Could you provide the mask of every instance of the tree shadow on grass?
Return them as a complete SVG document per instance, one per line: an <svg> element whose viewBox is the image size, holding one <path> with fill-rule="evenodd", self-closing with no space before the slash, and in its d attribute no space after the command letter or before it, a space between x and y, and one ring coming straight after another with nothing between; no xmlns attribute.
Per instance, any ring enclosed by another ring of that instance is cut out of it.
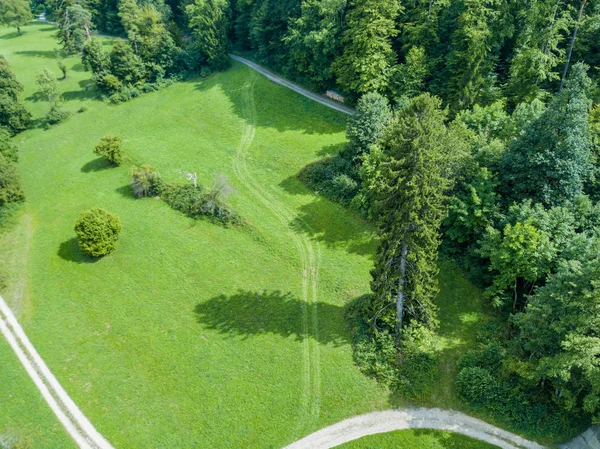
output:
<svg viewBox="0 0 600 449"><path fill-rule="evenodd" d="M116 189L115 191L121 195L126 198L135 199L136 199L131 183L123 186Z"/></svg>
<svg viewBox="0 0 600 449"><path fill-rule="evenodd" d="M343 114L326 107L310 99L304 97L283 86L273 83L242 64L234 61L230 70L204 78L196 80L196 89L200 91L207 91L216 88L220 89L230 100L233 112L239 117L251 123L260 128L273 128L281 132L288 131L300 131L307 134L316 134L323 135L343 132L346 128L347 117ZM254 108L247 100L246 90L249 89L249 79L254 81L253 90Z"/></svg>
<svg viewBox="0 0 600 449"><path fill-rule="evenodd" d="M106 170L114 167L112 163L107 160L103 158L97 158L87 163L81 168L81 172L86 173L96 172Z"/></svg>
<svg viewBox="0 0 600 449"><path fill-rule="evenodd" d="M42 93L40 92L36 92L26 98L27 101L36 102L44 101L46 99Z"/></svg>
<svg viewBox="0 0 600 449"><path fill-rule="evenodd" d="M5 34L1 35L0 34L0 39L6 40L15 38L20 37L23 35L19 35L17 31L16 31Z"/></svg>
<svg viewBox="0 0 600 449"><path fill-rule="evenodd" d="M289 225L298 232L306 233L310 238L323 243L330 248L342 248L351 253L374 256L376 246L376 232L357 214L327 199L317 196L314 201L300 207L298 214ZM287 192L294 194L311 194L304 184L295 177L287 179L280 184Z"/></svg>
<svg viewBox="0 0 600 449"><path fill-rule="evenodd" d="M32 57L52 59L56 59L56 52L53 50L23 50L19 51L16 51L15 54L16 54L28 57Z"/></svg>
<svg viewBox="0 0 600 449"><path fill-rule="evenodd" d="M95 263L100 259L86 255L81 252L77 238L71 238L60 245L57 255L66 261L80 263Z"/></svg>
<svg viewBox="0 0 600 449"><path fill-rule="evenodd" d="M332 344L337 346L349 343L349 337L343 317L344 308L324 303L308 305L290 293L284 293L280 291L250 291L240 290L235 294L229 296L221 295L199 304L195 308L198 322L208 329L217 331L221 334L233 337L249 338L261 335L278 335L285 338L293 337L300 342L306 338L311 338L322 344ZM305 312L310 315L318 314L321 323L327 322L327 326L323 326L316 330L310 327L306 329L303 325Z"/></svg>

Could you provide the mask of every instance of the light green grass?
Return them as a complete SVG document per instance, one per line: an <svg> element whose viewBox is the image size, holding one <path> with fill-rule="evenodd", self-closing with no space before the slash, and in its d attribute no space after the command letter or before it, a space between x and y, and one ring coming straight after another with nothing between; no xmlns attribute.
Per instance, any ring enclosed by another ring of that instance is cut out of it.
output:
<svg viewBox="0 0 600 449"><path fill-rule="evenodd" d="M339 446L335 449L404 449L408 448L431 449L490 449L498 447L478 440L471 439L462 435L446 432L430 430L406 430L368 436Z"/></svg>
<svg viewBox="0 0 600 449"><path fill-rule="evenodd" d="M182 83L118 106L104 104L82 89L90 80L77 58L69 58L69 78L60 83L67 100L65 108L75 111L85 104L88 110L49 130L39 127L17 136L21 150L20 171L28 200L13 225L0 235L0 273L10 281L5 293L32 341L71 396L93 423L118 448L278 448L322 427L353 415L390 407L387 393L355 368L343 313L346 302L367 292L374 245L372 227L344 209L312 194L294 177L305 165L335 151L344 141L345 117L272 83L239 64L208 79ZM168 180L184 182L179 171L197 172L201 182L209 185L216 173L227 174L238 193L229 201L248 222L247 226L228 230L204 221L192 221L155 199L135 200L131 195L128 165L111 169L93 155L92 148L104 134L121 134L132 163L152 163ZM39 125L48 105L35 100L35 73L44 66L56 70L54 29L47 25L31 25L20 38L6 29L0 30L0 49L26 88L24 96ZM81 211L97 205L119 215L124 228L116 252L94 263L80 254L72 227ZM306 234L319 264L318 308L304 303L302 268L295 239ZM247 170L271 202L269 208L233 170L242 138L251 124L255 124L255 137L248 151ZM448 348L458 352L462 345L451 339L456 325L448 330ZM460 299L447 292L445 304ZM449 266L450 277L461 276ZM443 385L451 385L451 374Z"/></svg>
<svg viewBox="0 0 600 449"><path fill-rule="evenodd" d="M31 449L45 448L52 449L73 449L77 447L68 436L53 414L24 370L8 344L4 339L0 336L0 439L18 437L22 443L29 443Z"/></svg>

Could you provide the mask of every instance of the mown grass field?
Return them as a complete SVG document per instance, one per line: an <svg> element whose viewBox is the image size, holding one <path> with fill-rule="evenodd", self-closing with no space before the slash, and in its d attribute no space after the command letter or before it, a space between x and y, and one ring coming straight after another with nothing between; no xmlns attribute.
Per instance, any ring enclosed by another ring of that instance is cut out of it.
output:
<svg viewBox="0 0 600 449"><path fill-rule="evenodd" d="M478 440L475 440L462 435L447 432L431 430L406 430L374 435L373 435L356 440L337 447L336 449L399 449L410 448L433 449L491 449L497 447Z"/></svg>
<svg viewBox="0 0 600 449"><path fill-rule="evenodd" d="M20 171L28 201L0 234L0 277L8 282L2 294L13 307L28 335L66 390L103 435L118 448L278 448L320 428L356 414L398 405L387 393L355 368L343 311L347 302L367 292L375 244L372 227L349 212L309 192L294 176L307 164L336 151L344 141L345 117L270 82L240 64L206 79L181 83L115 107L97 100L79 59L67 58L68 78L60 82L66 108L75 113L67 122L47 130L40 125L48 106L36 97L35 74L45 66L59 75L54 49L58 46L52 26L39 24L26 27L24 36L0 28L0 49L25 87L24 98L38 126L19 135ZM229 201L248 222L245 226L229 229L187 218L155 199L134 200L130 187L129 166L135 163L155 165L166 180L184 182L181 171L196 172L201 183L209 186L216 174L226 174L236 193ZM438 392L423 401L441 407L458 406L452 386L457 352L474 341L473 324L479 313L478 292L464 281L455 267L444 263L440 301L442 317L451 321L441 331L447 342ZM100 260L92 260L80 254L72 227L81 212L96 205L119 215L124 228L116 252ZM121 134L130 162L119 168L110 168L91 151L104 134ZM47 432L33 447L52 448L52 433ZM29 410L20 408L13 413L25 416Z"/></svg>

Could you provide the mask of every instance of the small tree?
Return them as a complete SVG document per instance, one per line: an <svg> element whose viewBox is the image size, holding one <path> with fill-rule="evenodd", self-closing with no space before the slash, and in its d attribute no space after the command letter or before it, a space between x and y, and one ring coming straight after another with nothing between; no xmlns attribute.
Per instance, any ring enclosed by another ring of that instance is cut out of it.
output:
<svg viewBox="0 0 600 449"><path fill-rule="evenodd" d="M60 95L57 80L55 75L51 71L45 68L38 72L36 79L36 82L40 88L40 92L51 105L57 105L60 100Z"/></svg>
<svg viewBox="0 0 600 449"><path fill-rule="evenodd" d="M95 147L94 146L93 152L97 155L106 159L115 165L120 166L125 160L122 149L122 140L120 136L114 136L108 135L103 137Z"/></svg>
<svg viewBox="0 0 600 449"><path fill-rule="evenodd" d="M115 215L100 208L94 208L82 213L75 226L75 232L76 232L81 250L86 254L95 257L101 257L107 255L115 249L118 238L122 228L119 218Z"/></svg>
<svg viewBox="0 0 600 449"><path fill-rule="evenodd" d="M0 3L0 25L16 27L19 35L21 35L21 27L31 22L33 17L28 0L2 0Z"/></svg>
<svg viewBox="0 0 600 449"><path fill-rule="evenodd" d="M11 134L15 134L27 128L30 122L31 116L19 101L19 96L24 87L18 82L11 69L4 57L0 56L0 127L4 127L8 129Z"/></svg>
<svg viewBox="0 0 600 449"><path fill-rule="evenodd" d="M64 76L62 78L63 80L67 78L67 67L65 63L61 58L57 63L59 68Z"/></svg>
<svg viewBox="0 0 600 449"><path fill-rule="evenodd" d="M349 146L348 150L350 158L359 157L364 153L368 152L370 146L376 143L383 135L386 127L392 119L392 112L387 99L381 95L375 92L364 94L357 103L356 113L351 118L349 122L346 134L349 141Z"/></svg>

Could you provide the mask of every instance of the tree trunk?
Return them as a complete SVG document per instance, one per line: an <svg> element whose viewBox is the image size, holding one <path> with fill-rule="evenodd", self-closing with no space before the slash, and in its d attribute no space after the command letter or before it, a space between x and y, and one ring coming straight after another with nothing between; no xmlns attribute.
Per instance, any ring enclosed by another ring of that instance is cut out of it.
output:
<svg viewBox="0 0 600 449"><path fill-rule="evenodd" d="M15 27L17 28L18 35L21 35L22 34L20 28L20 26Z"/></svg>
<svg viewBox="0 0 600 449"><path fill-rule="evenodd" d="M404 286L406 282L406 271L408 251L408 243L405 237L403 244L401 253L400 266L400 277L398 281L398 291L396 304L397 312L396 335L396 340L399 342L402 329L403 319L403 312L405 299Z"/></svg>
<svg viewBox="0 0 600 449"><path fill-rule="evenodd" d="M84 26L87 38L89 40L91 39L91 35L88 24L86 24L88 23L84 24Z"/></svg>
<svg viewBox="0 0 600 449"><path fill-rule="evenodd" d="M139 56L138 49L137 40L138 39L134 37L134 44L136 56Z"/></svg>
<svg viewBox="0 0 600 449"><path fill-rule="evenodd" d="M520 277L516 279L514 293L515 291L515 294L513 306L513 310L517 310L517 306L521 306L524 302L525 283L525 279L521 277Z"/></svg>
<svg viewBox="0 0 600 449"><path fill-rule="evenodd" d="M578 19L576 24L572 35L566 63L563 72L559 89L559 92L561 92L564 86L569 67L573 49L576 38L581 22L584 10L587 0L582 0L579 12Z"/></svg>

